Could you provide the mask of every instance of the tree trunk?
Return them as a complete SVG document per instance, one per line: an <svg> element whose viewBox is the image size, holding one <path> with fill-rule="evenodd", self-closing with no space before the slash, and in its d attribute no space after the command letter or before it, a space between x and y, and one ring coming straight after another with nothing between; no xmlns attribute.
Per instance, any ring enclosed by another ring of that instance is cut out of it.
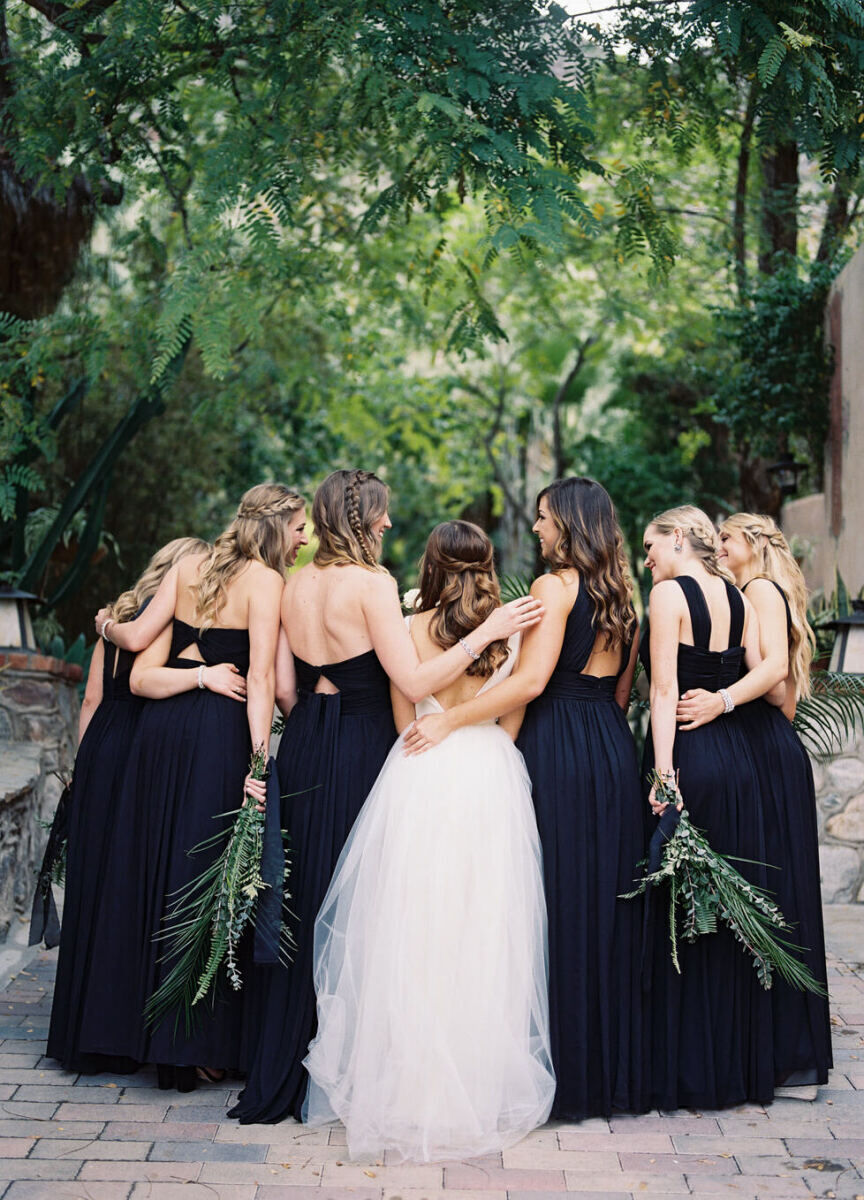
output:
<svg viewBox="0 0 864 1200"><path fill-rule="evenodd" d="M747 193L751 147L755 116L756 98L756 81L754 80L749 91L739 143L733 215L733 234L735 277L740 303L745 300L747 292L746 236Z"/></svg>
<svg viewBox="0 0 864 1200"><path fill-rule="evenodd" d="M797 252L798 147L796 141L787 141L764 148L761 159L763 179L759 271L765 274L772 274L775 268L776 255L783 253L794 257Z"/></svg>

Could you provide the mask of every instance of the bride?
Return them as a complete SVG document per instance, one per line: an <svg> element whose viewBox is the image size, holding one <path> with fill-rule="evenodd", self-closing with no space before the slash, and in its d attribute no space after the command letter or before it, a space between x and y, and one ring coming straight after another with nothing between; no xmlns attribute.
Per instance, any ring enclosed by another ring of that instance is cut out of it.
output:
<svg viewBox="0 0 864 1200"><path fill-rule="evenodd" d="M318 1031L304 1063L311 1079L304 1117L310 1125L343 1120L351 1158L390 1151L393 1158L426 1161L477 1156L511 1146L548 1117L555 1086L549 1051L545 910L540 849L525 765L513 742L522 713L460 730L421 758L405 758L402 735L395 744L350 834L316 921L314 947ZM406 619L420 658L425 662L468 636L500 601L489 538L475 525L460 520L440 524L430 535L422 561L417 611ZM517 638L487 646L464 677L415 706L392 687L393 713L401 735L419 714L444 710L494 686L513 670Z"/></svg>

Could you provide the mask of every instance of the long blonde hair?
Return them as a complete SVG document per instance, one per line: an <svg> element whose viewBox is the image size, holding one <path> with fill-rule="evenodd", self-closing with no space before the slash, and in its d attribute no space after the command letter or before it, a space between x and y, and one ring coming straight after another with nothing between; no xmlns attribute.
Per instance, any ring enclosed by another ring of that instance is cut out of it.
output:
<svg viewBox="0 0 864 1200"><path fill-rule="evenodd" d="M360 470L338 470L327 477L317 489L313 500L311 517L318 544L313 561L319 567L334 565L359 565L373 571L384 571L378 561L382 545L372 531L372 525L386 513L389 501L389 488L372 472Z"/></svg>
<svg viewBox="0 0 864 1200"><path fill-rule="evenodd" d="M608 651L615 644L624 646L632 639L637 623L633 602L633 589L624 549L624 542L612 500L601 484L587 477L572 476L552 483L538 494L537 505L545 501L558 535L548 558L553 573L572 568L578 572L581 584L594 604L593 628L596 634L605 634L605 647Z"/></svg>
<svg viewBox="0 0 864 1200"><path fill-rule="evenodd" d="M445 649L452 647L475 630L500 603L500 587L494 567L492 542L479 527L465 520L452 520L438 525L429 536L420 564L418 596L415 611L433 611L428 630L431 641ZM509 652L506 642L500 640L490 644L467 669L467 675L489 677L506 659Z"/></svg>
<svg viewBox="0 0 864 1200"><path fill-rule="evenodd" d="M132 588L122 593L109 607L112 618L120 624L133 619L145 601L153 596L170 568L182 558L191 554L208 554L211 549L210 543L193 537L176 538L165 545L153 555L144 571Z"/></svg>
<svg viewBox="0 0 864 1200"><path fill-rule="evenodd" d="M810 666L815 646L815 636L807 620L807 589L803 574L782 532L772 518L764 515L741 512L732 515L721 524L720 531L732 530L741 534L750 548L756 568L755 578L764 578L778 584L787 599L791 619L789 634L789 669L795 688L796 700L810 695Z"/></svg>
<svg viewBox="0 0 864 1200"><path fill-rule="evenodd" d="M704 511L693 505L684 505L664 511L653 518L650 523L660 534L667 535L679 528L699 561L710 574L724 579L729 582L734 582L731 573L718 562L719 543L718 534L713 523Z"/></svg>
<svg viewBox="0 0 864 1200"><path fill-rule="evenodd" d="M246 492L241 499L235 518L216 540L208 558L201 566L196 589L196 610L200 628L204 630L214 624L226 600L228 584L250 560L255 560L283 574L289 548L285 528L292 515L301 509L305 503L302 496L280 483L257 485Z"/></svg>

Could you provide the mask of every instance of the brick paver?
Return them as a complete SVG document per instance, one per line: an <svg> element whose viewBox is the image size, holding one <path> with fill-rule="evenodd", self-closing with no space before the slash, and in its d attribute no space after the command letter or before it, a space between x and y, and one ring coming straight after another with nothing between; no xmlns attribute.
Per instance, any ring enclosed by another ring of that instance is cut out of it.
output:
<svg viewBox="0 0 864 1200"><path fill-rule="evenodd" d="M188 1095L158 1091L150 1068L131 1076L80 1077L61 1071L43 1056L56 952L43 952L0 993L0 1200L428 1200L440 1193L437 1200L559 1200L568 1192L582 1200L629 1200L642 1195L664 1200L808 1200L864 1200L864 967L834 958L829 962L836 1069L814 1102L780 1098L768 1107L749 1105L720 1112L655 1113L570 1124L552 1123L501 1154L465 1162L424 1164L348 1160L343 1128L309 1130L292 1122L244 1127L224 1118L238 1085L203 1085ZM861 907L861 943L864 948L864 911Z"/></svg>

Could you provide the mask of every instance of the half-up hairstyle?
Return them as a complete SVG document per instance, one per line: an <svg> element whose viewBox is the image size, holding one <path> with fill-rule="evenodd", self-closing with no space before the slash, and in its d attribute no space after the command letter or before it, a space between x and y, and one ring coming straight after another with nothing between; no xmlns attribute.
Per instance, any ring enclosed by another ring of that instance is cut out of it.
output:
<svg viewBox="0 0 864 1200"><path fill-rule="evenodd" d="M111 617L120 624L134 618L143 604L154 595L164 577L172 566L185 556L192 554L208 554L211 550L210 544L198 538L188 537L172 540L154 554L141 576L132 588L122 593L109 608Z"/></svg>
<svg viewBox="0 0 864 1200"><path fill-rule="evenodd" d="M313 561L319 567L334 565L358 565L374 571L384 571L379 562L381 543L371 528L386 513L389 502L389 488L372 472L357 470L339 470L328 476L316 491L312 506L311 517L318 544Z"/></svg>
<svg viewBox="0 0 864 1200"><path fill-rule="evenodd" d="M196 601L197 619L202 630L212 626L225 602L227 586L249 560L255 560L280 573L284 573L288 550L287 525L293 515L304 506L303 498L283 484L258 484L243 495L234 520L216 540L208 559L203 563L198 577Z"/></svg>
<svg viewBox="0 0 864 1200"><path fill-rule="evenodd" d="M465 520L456 520L439 524L430 534L419 568L419 595L415 603L415 611L433 611L429 626L429 636L434 643L447 650L472 633L500 603L500 587L494 567L492 542L479 527ZM509 650L505 640L492 642L467 669L467 675L488 677L506 660Z"/></svg>
<svg viewBox="0 0 864 1200"><path fill-rule="evenodd" d="M634 635L637 623L633 602L633 588L626 557L623 538L612 500L602 485L590 478L574 476L555 481L537 495L537 507L544 501L559 536L547 558L554 573L574 568L594 606L592 624L596 634L605 634L605 649L609 650L615 645L626 646Z"/></svg>
<svg viewBox="0 0 864 1200"><path fill-rule="evenodd" d="M712 575L734 583L734 579L729 571L718 562L718 554L720 546L717 532L709 517L698 507L691 505L683 505L663 512L654 517L650 523L660 534L667 535L679 529L703 567Z"/></svg>
<svg viewBox="0 0 864 1200"><path fill-rule="evenodd" d="M782 590L788 602L791 619L789 635L789 666L796 693L796 700L810 695L810 666L815 646L815 635L807 620L807 588L801 568L795 559L783 534L773 519L767 516L741 512L732 515L721 524L720 531L732 530L741 534L750 548L756 569L755 578L764 578L775 582Z"/></svg>

